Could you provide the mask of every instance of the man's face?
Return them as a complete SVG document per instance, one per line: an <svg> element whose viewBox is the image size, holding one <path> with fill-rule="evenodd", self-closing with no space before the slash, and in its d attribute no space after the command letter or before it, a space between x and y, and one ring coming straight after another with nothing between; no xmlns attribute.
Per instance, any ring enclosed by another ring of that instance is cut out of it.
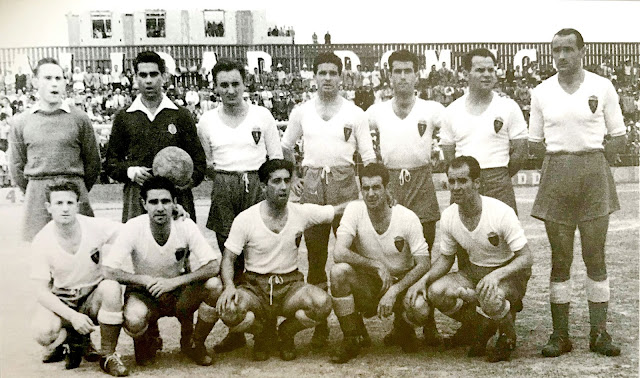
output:
<svg viewBox="0 0 640 378"><path fill-rule="evenodd" d="M366 177L362 177L361 185L361 189L364 201L368 209L378 209L382 206L387 206L387 196L386 189L383 184L381 176Z"/></svg>
<svg viewBox="0 0 640 378"><path fill-rule="evenodd" d="M471 62L471 68L468 74L469 75L468 80L470 90L492 90L497 80L495 69L495 65L491 57L473 56Z"/></svg>
<svg viewBox="0 0 640 378"><path fill-rule="evenodd" d="M150 221L158 225L163 225L170 221L175 207L175 203L169 191L165 189L152 189L147 192L147 199L143 202L143 206L149 215Z"/></svg>
<svg viewBox="0 0 640 378"><path fill-rule="evenodd" d="M584 47L580 49L577 46L576 36L572 34L565 36L554 36L552 43L552 56L557 69L559 73L572 73L578 71L582 66L581 62L585 52Z"/></svg>
<svg viewBox="0 0 640 378"><path fill-rule="evenodd" d="M340 76L338 73L338 68L336 64L330 63L320 63L317 68L316 81L318 85L318 89L319 93L328 94L337 94L339 89L340 80L341 80Z"/></svg>
<svg viewBox="0 0 640 378"><path fill-rule="evenodd" d="M136 78L141 95L146 99L154 100L162 96L162 87L164 83L164 75L161 73L157 63L139 63L137 67Z"/></svg>
<svg viewBox="0 0 640 378"><path fill-rule="evenodd" d="M78 199L76 193L69 191L56 191L50 193L50 197L49 202L44 203L47 210L51 215L54 222L60 225L67 225L75 222L76 216L78 212Z"/></svg>
<svg viewBox="0 0 640 378"><path fill-rule="evenodd" d="M243 101L242 98L245 88L240 72L236 69L229 71L221 71L217 73L216 80L216 92L221 98L224 105L229 106L235 106L239 104Z"/></svg>
<svg viewBox="0 0 640 378"><path fill-rule="evenodd" d="M448 179L448 186L451 193L451 197L453 202L459 205L466 203L472 200L474 196L479 191L479 180L471 180L469 172L469 168L466 164L459 168L450 167L447 173Z"/></svg>
<svg viewBox="0 0 640 378"><path fill-rule="evenodd" d="M413 62L392 61L391 75L390 77L392 86L395 94L412 94L414 90L417 79L416 72L414 71Z"/></svg>
<svg viewBox="0 0 640 378"><path fill-rule="evenodd" d="M62 94L65 90L65 85L63 72L61 67L55 64L48 63L41 65L38 69L37 80L36 84L38 88L38 92L40 96L40 99L50 105L56 105L62 103Z"/></svg>
<svg viewBox="0 0 640 378"><path fill-rule="evenodd" d="M266 200L271 204L277 207L282 207L286 205L288 201L291 183L291 174L285 169L280 169L271 173L267 182L264 186L265 196Z"/></svg>

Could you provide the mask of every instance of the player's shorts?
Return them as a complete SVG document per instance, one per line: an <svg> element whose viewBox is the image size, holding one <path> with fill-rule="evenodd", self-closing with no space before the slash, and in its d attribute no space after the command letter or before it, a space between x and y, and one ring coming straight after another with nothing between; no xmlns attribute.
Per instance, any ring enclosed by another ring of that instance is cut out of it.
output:
<svg viewBox="0 0 640 378"><path fill-rule="evenodd" d="M89 203L88 192L85 186L83 178L78 176L69 176L62 175L58 176L49 176L41 178L30 178L26 188L24 206L25 211L22 228L23 232L23 240L31 242L35 236L52 218L45 206L46 198L46 187L51 184L58 181L63 180L72 182L76 184L80 190L79 209L80 214L93 217L93 211Z"/></svg>
<svg viewBox="0 0 640 378"><path fill-rule="evenodd" d="M517 209L515 195L510 175L507 167L498 167L492 168L482 169L480 177L481 181L480 194L497 199L510 206L517 213Z"/></svg>
<svg viewBox="0 0 640 378"><path fill-rule="evenodd" d="M211 204L206 227L221 235L228 236L234 219L240 213L263 199L263 193L260 187L260 182L257 171L239 172L215 171L212 180Z"/></svg>
<svg viewBox="0 0 640 378"><path fill-rule="evenodd" d="M522 300L525 297L528 281L531 275L531 269L527 269L502 280L498 286L505 292L505 297L511 304L511 308L517 312L521 311L523 307ZM447 276L456 280L461 286L475 289L481 279L491 272L500 267L484 267L476 265L472 263L468 263L460 270L456 272L448 273Z"/></svg>
<svg viewBox="0 0 640 378"><path fill-rule="evenodd" d="M53 287L50 291L68 307L80 313L89 315L93 295L96 291L97 285L78 289L70 289Z"/></svg>
<svg viewBox="0 0 640 378"><path fill-rule="evenodd" d="M620 208L614 180L603 152L598 151L567 154L547 154L544 159L541 172L541 179L537 195L533 205L531 215L536 218L546 221L567 225L575 225L579 222L587 221L607 216Z"/></svg>
<svg viewBox="0 0 640 378"><path fill-rule="evenodd" d="M397 202L413 211L419 218L421 222L431 222L440 220L440 212L435 189L432 178L431 168L428 164L424 166L406 170L396 169L389 169L389 182L387 187Z"/></svg>
<svg viewBox="0 0 640 378"><path fill-rule="evenodd" d="M354 297L356 310L366 318L372 317L376 315L379 302L382 297L385 293L381 292L382 286L382 281L378 275L374 273L370 273L366 271L354 269L356 276L356 280L359 284L356 288L352 288L352 293ZM397 296L396 301L393 307L393 311L396 312L402 311L403 307L403 301L407 291L406 289ZM404 274L392 278L394 283L398 282L404 275Z"/></svg>
<svg viewBox="0 0 640 378"><path fill-rule="evenodd" d="M150 311L152 320L162 317L172 317L181 313L193 313L204 299L205 290L203 282L196 282L178 288L171 292L163 294L158 298L150 294L145 287L134 285L127 285L125 291L124 298L125 310L129 298L133 296L142 301Z"/></svg>
<svg viewBox="0 0 640 378"><path fill-rule="evenodd" d="M270 319L274 318L282 314L283 306L286 302L302 288L307 285L304 280L304 275L297 270L292 272L284 274L261 274L245 271L237 288L245 290L257 297L261 305L260 312Z"/></svg>
<svg viewBox="0 0 640 378"><path fill-rule="evenodd" d="M359 199L359 191L355 176L355 170L354 166L335 166L333 167L318 168L310 167L303 167L304 189L300 201L302 203L308 203L322 205L338 205L345 202Z"/></svg>

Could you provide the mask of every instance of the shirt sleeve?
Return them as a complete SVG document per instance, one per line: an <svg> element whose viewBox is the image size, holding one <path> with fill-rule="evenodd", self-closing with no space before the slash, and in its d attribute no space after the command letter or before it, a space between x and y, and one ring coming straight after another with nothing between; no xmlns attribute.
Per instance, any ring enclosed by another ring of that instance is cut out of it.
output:
<svg viewBox="0 0 640 378"><path fill-rule="evenodd" d="M135 239L139 237L135 224L130 221L121 227L121 231L117 236L113 245L106 254L102 262L103 266L115 269L120 269L132 273L131 269L132 253L134 249Z"/></svg>
<svg viewBox="0 0 640 378"><path fill-rule="evenodd" d="M204 151L206 160L206 164L208 168L213 168L213 155L211 142L210 137L209 124L208 126L207 119L209 118L208 113L203 114L197 126L197 131L199 139Z"/></svg>
<svg viewBox="0 0 640 378"><path fill-rule="evenodd" d="M529 135L528 139L532 142L542 142L544 139L544 120L541 105L538 99L538 90L533 90L531 98L531 104L529 124Z"/></svg>
<svg viewBox="0 0 640 378"><path fill-rule="evenodd" d="M334 217L334 207L331 205L327 205L323 206L314 204L303 204L299 205L304 209L306 221L306 225L305 229L318 224L331 223Z"/></svg>
<svg viewBox="0 0 640 378"><path fill-rule="evenodd" d="M422 226L418 217L412 212L409 209L407 213L406 226L408 231L406 236L408 240L412 256L429 256L428 245L424 237L423 232Z"/></svg>
<svg viewBox="0 0 640 378"><path fill-rule="evenodd" d="M440 141L440 145L455 145L455 137L453 131L452 123L451 108L446 108L448 109L444 109L440 118L440 130L439 135Z"/></svg>
<svg viewBox="0 0 640 378"><path fill-rule="evenodd" d="M618 96L612 83L607 81L607 87L604 100L604 117L608 135L612 136L612 137L624 135L626 134L626 127L624 123L624 119L622 113L618 100Z"/></svg>
<svg viewBox="0 0 640 378"><path fill-rule="evenodd" d="M357 112L356 115L357 117L355 121L354 130L357 143L357 149L362 159L364 165L375 162L376 160L376 156L373 148L373 144L370 131L368 118L364 112L359 108L352 104L352 105Z"/></svg>
<svg viewBox="0 0 640 378"><path fill-rule="evenodd" d="M83 162L84 174L84 181L87 191L90 191L92 187L98 179L101 169L101 159L97 141L93 127L89 118L86 114L82 113L81 115L80 124L81 130L80 135L82 136L81 147L81 158Z"/></svg>
<svg viewBox="0 0 640 378"><path fill-rule="evenodd" d="M270 160L275 159L282 159L283 157L282 147L281 145L279 133L277 127L276 122L272 114L265 108L259 107L259 109L263 111L261 117L264 123L265 136L265 143L267 151L267 154Z"/></svg>
<svg viewBox="0 0 640 378"><path fill-rule="evenodd" d="M440 222L441 230L440 253L444 255L451 256L455 255L457 250L457 242L451 232L452 228L452 215L453 211L448 208L443 212L442 217Z"/></svg>
<svg viewBox="0 0 640 378"><path fill-rule="evenodd" d="M509 100L510 115L510 119L508 133L509 131L509 140L524 139L528 137L527 125L521 110L517 103L513 100Z"/></svg>
<svg viewBox="0 0 640 378"><path fill-rule="evenodd" d="M19 122L16 117L16 123L10 122L11 126L9 137L9 166L11 175L18 186L25 192L28 181L24 175L24 170L27 160L27 151L23 136L23 132L24 122ZM20 116L19 120L22 121L25 116Z"/></svg>
<svg viewBox="0 0 640 378"><path fill-rule="evenodd" d="M198 226L190 219L185 219L177 222L184 222L183 226L187 229L190 256L196 258L190 258L190 262L192 270L196 270L213 260L221 261L221 254L218 250L214 250L209 244L198 228Z"/></svg>
<svg viewBox="0 0 640 378"><path fill-rule="evenodd" d="M340 221L340 224L336 233L337 237L341 234L348 235L352 237L355 237L357 233L358 213L358 202L352 202L348 204Z"/></svg>
<svg viewBox="0 0 640 378"><path fill-rule="evenodd" d="M105 171L110 177L119 182L126 183L130 181L127 175L127 170L131 163L127 156L129 145L129 137L126 130L126 109L121 109L116 115L113 121L111 134L107 147L105 167Z"/></svg>
<svg viewBox="0 0 640 378"><path fill-rule="evenodd" d="M501 227L503 235L503 238L508 245L511 251L514 252L521 250L527 243L526 237L514 210L509 207L504 206L506 210L501 220Z"/></svg>
<svg viewBox="0 0 640 378"><path fill-rule="evenodd" d="M45 251L47 247L46 244L48 243L43 243L40 239L36 237L33 242L31 247L32 253L31 267L31 271L30 278L34 280L42 280L50 282L52 278L50 266L46 257Z"/></svg>
<svg viewBox="0 0 640 378"><path fill-rule="evenodd" d="M198 186L204 179L206 168L206 156L198 135L194 119L189 111L184 108L179 108L181 127L180 138L181 144L180 148L184 149L190 156L193 162L193 173L192 175L193 187Z"/></svg>
<svg viewBox="0 0 640 378"><path fill-rule="evenodd" d="M224 247L233 253L237 255L241 255L247 241L247 232L245 226L246 222L242 213L235 218L233 222L230 230L229 235L224 245Z"/></svg>
<svg viewBox="0 0 640 378"><path fill-rule="evenodd" d="M282 149L293 150L297 141L302 135L302 127L301 123L302 119L302 113L301 108L304 106L298 106L292 110L289 123L285 132L282 139Z"/></svg>

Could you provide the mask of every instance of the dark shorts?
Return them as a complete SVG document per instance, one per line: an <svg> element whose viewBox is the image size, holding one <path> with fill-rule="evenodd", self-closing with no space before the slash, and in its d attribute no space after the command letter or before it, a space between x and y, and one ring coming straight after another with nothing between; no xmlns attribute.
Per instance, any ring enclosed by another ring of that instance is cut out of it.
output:
<svg viewBox="0 0 640 378"><path fill-rule="evenodd" d="M352 293L354 297L356 310L366 318L372 317L376 315L379 302L384 294L381 290L382 288L382 282L379 276L376 274L354 269L357 276L358 287L353 289ZM405 290L397 296L393 309L394 313L402 310L403 302L407 290ZM394 284L402 278L393 277Z"/></svg>
<svg viewBox="0 0 640 378"><path fill-rule="evenodd" d="M509 172L507 167L499 167L495 168L481 169L481 181L480 194L497 199L510 206L517 213L517 209L515 195L511 179Z"/></svg>
<svg viewBox="0 0 640 378"><path fill-rule="evenodd" d="M323 168L303 167L304 189L299 202L323 205L338 205L345 202L359 199L359 191L355 176L355 168L352 166L336 166L330 168L330 172L323 174Z"/></svg>
<svg viewBox="0 0 640 378"><path fill-rule="evenodd" d="M246 172L230 172L216 171L212 178L211 204L206 227L221 235L228 236L234 219L240 213L255 204L263 200L263 196L258 175L256 171Z"/></svg>
<svg viewBox="0 0 640 378"><path fill-rule="evenodd" d="M166 293L157 298L151 295L144 287L132 285L127 285L124 296L125 310L126 308L128 299L133 296L142 301L149 310L151 319L157 319L161 317L170 317L177 316L181 313L193 313L204 299L205 290L203 282L195 282L181 287L169 293Z"/></svg>
<svg viewBox="0 0 640 378"><path fill-rule="evenodd" d="M523 308L522 301L526 293L528 281L531 275L531 269L527 269L502 280L498 287L505 292L505 297L511 304L511 309L518 313ZM454 279L462 286L475 289L479 281L488 274L500 267L482 267L469 263L462 269L457 272L448 273L447 276Z"/></svg>
<svg viewBox="0 0 640 378"><path fill-rule="evenodd" d="M440 220L440 212L435 189L432 178L431 167L427 166L420 167L408 170L410 176L405 176L403 183L400 177L401 173L401 169L389 169L389 182L387 187L397 202L411 210L418 216L421 222L431 222Z"/></svg>
<svg viewBox="0 0 640 378"><path fill-rule="evenodd" d="M543 162L540 185L531 213L533 217L546 221L567 225L575 225L580 222L587 221L607 216L620 208L614 180L604 153L598 151L581 154L547 154Z"/></svg>
<svg viewBox="0 0 640 378"><path fill-rule="evenodd" d="M283 313L283 305L302 288L307 285L304 280L304 275L297 270L290 273L282 274L260 274L248 271L243 274L239 288L245 290L255 296L259 301L261 305L261 312L268 318L274 318Z"/></svg>
<svg viewBox="0 0 640 378"><path fill-rule="evenodd" d="M77 312L89 315L91 308L93 298L96 291L97 285L95 286L78 289L68 289L52 287L51 292L63 302L67 306Z"/></svg>

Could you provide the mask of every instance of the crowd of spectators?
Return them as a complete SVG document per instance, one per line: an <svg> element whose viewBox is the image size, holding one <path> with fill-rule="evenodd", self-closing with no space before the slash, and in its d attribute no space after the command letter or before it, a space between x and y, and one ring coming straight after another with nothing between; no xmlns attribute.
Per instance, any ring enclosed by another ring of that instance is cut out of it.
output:
<svg viewBox="0 0 640 378"><path fill-rule="evenodd" d="M121 70L117 65L110 68L76 68L64 70L67 81L67 102L84 110L94 124L101 149L105 150L110 132L111 120L115 112L130 105L138 90L131 69ZM278 62L269 72L256 69L251 72L247 67L245 101L269 109L282 128L286 127L286 122L291 111L295 106L310 99L315 95L316 87L313 72L304 64L300 70L292 70ZM620 157L619 165L637 165L640 152L640 139L638 129L640 125L640 66L629 61L614 69L606 59L602 64L585 68L610 79L618 91L620 103L627 127L627 152ZM36 101L36 92L32 86L30 75L19 70L15 74L8 70L0 73L0 186L9 185L6 160L7 139L9 132L9 118L30 108ZM376 64L371 68L359 65L354 69L348 67L343 70L341 95L365 110L374 103L388 100L393 96L389 78L390 72L386 63L381 67ZM197 120L204 112L216 108L221 102L214 92L211 72L187 72L168 81L166 93L169 98L177 104L187 107ZM500 64L497 68L498 84L495 90L501 95L507 96L517 101L528 121L532 88L555 72L552 66L541 66L534 62L523 67L505 68ZM466 92L466 79L461 67L450 69L444 64L440 67L432 66L428 69L423 65L419 71L419 81L416 90L421 98L439 102L446 106ZM434 160L437 168L438 162L442 160L436 143L434 147ZM108 182L108 178L102 176L103 182Z"/></svg>

